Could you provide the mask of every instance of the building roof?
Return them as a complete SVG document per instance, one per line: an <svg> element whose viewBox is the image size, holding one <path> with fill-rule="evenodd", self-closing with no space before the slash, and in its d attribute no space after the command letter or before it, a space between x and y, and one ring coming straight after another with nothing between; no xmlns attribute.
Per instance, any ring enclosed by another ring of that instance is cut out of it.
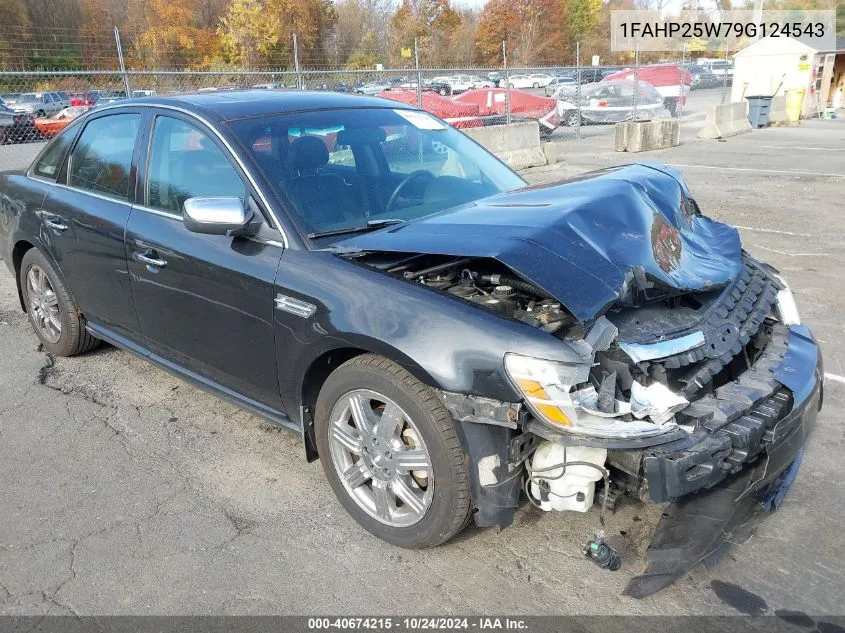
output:
<svg viewBox="0 0 845 633"><path fill-rule="evenodd" d="M137 104L153 106L158 104L176 106L210 115L219 120L229 120L308 110L357 108L377 108L410 109L411 106L375 97L324 91L236 90L180 94L123 100L113 104L122 106Z"/></svg>
<svg viewBox="0 0 845 633"><path fill-rule="evenodd" d="M762 56L783 55L806 54L815 54L818 50L796 39L787 37L767 37L759 39L732 56L735 58Z"/></svg>
<svg viewBox="0 0 845 633"><path fill-rule="evenodd" d="M838 37L835 42L834 48L832 50L826 49L822 51L828 53L832 52L839 53L845 53L845 37Z"/></svg>

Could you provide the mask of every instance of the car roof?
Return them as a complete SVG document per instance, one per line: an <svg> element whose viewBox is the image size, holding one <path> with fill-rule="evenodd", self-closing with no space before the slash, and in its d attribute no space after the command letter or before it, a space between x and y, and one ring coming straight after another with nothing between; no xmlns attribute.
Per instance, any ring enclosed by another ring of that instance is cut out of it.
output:
<svg viewBox="0 0 845 633"><path fill-rule="evenodd" d="M297 91L235 90L227 91L180 94L122 100L116 107L123 108L141 104L149 106L159 105L176 107L221 121L301 111L329 109L366 108L416 109L411 106L390 100L359 95L321 91Z"/></svg>

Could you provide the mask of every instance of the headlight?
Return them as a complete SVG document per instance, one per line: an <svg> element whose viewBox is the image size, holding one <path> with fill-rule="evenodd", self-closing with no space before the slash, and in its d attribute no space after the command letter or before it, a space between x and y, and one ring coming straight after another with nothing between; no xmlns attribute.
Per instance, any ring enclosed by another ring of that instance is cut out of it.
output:
<svg viewBox="0 0 845 633"><path fill-rule="evenodd" d="M676 428L673 422L661 426L652 422L627 415L623 420L623 415L631 410L614 413L602 413L597 410L595 388L588 386L573 392L571 388L588 382L591 367L587 364L569 364L518 355L512 353L505 355L505 367L507 373L524 398L528 407L539 419L556 428L579 435L607 438L625 438L644 437L660 434Z"/></svg>
<svg viewBox="0 0 845 633"><path fill-rule="evenodd" d="M794 296L787 283L779 274L774 276L783 284L784 288L777 293L777 308L778 316L781 322L786 325L796 325L801 323L800 317L794 297Z"/></svg>

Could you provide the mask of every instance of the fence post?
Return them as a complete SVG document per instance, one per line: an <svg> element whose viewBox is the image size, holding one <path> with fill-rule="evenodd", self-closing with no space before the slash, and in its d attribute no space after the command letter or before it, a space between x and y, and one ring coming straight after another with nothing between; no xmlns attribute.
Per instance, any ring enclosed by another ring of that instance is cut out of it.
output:
<svg viewBox="0 0 845 633"><path fill-rule="evenodd" d="M638 41L635 45L635 71L634 80L635 86L632 114L631 121L637 121L637 109L639 98L639 45Z"/></svg>
<svg viewBox="0 0 845 633"><path fill-rule="evenodd" d="M684 109L685 100L687 95L685 94L686 86L685 82L687 71L686 48L687 48L685 43L682 48L681 67L681 76L680 89L681 87L680 100L678 106L678 118L682 118ZM689 92L691 92L691 83L690 85Z"/></svg>
<svg viewBox="0 0 845 633"><path fill-rule="evenodd" d="M511 125L511 91L507 59L506 43L503 40L502 45L503 64L506 95L506 125Z"/></svg>
<svg viewBox="0 0 845 633"><path fill-rule="evenodd" d="M128 74L126 70L124 58L121 44L119 30L115 25L114 30L114 34L120 69L122 74L125 92L127 98L131 98L130 84Z"/></svg>
<svg viewBox="0 0 845 633"><path fill-rule="evenodd" d="M727 85L728 69L729 45L726 40L725 49L725 65L722 85L721 104L725 103Z"/></svg>
<svg viewBox="0 0 845 633"><path fill-rule="evenodd" d="M576 42L576 103L577 111L576 134L576 139L581 139L581 110L582 106L581 101L581 93L582 79L580 57L580 42Z"/></svg>
<svg viewBox="0 0 845 633"><path fill-rule="evenodd" d="M414 37L414 54L416 73L416 88L417 104L420 109L422 109L422 80L419 62L418 47L418 38Z"/></svg>
<svg viewBox="0 0 845 633"><path fill-rule="evenodd" d="M294 63L294 67L296 75L296 82L298 90L304 90L305 88L303 81L302 75L300 69L298 53L298 42L297 35L295 32L293 35L293 45Z"/></svg>

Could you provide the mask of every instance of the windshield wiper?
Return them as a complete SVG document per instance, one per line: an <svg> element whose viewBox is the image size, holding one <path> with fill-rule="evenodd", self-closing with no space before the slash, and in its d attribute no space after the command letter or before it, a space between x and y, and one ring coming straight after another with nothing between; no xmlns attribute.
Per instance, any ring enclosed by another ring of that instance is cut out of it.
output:
<svg viewBox="0 0 845 633"><path fill-rule="evenodd" d="M398 219L385 219L381 220L371 220L362 226L350 227L320 232L315 232L307 234L308 239L312 239L363 232L397 224L404 223L406 220Z"/></svg>

